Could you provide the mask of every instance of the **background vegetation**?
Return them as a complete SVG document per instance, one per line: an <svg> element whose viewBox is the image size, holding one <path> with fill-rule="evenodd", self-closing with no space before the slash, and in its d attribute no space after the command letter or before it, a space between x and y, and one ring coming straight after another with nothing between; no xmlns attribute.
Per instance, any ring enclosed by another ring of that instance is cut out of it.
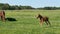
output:
<svg viewBox="0 0 60 34"><path fill-rule="evenodd" d="M30 6L26 6L18 5L20 6L16 5L12 5L12 6L6 3L4 4L5 3L0 3L0 10L16 10L27 9L35 9L46 10L57 10L58 9L59 11L60 7L41 7L43 8L39 7L41 8L35 8Z"/></svg>
<svg viewBox="0 0 60 34"><path fill-rule="evenodd" d="M60 34L60 15L59 17L60 13L60 10L5 10L6 16L6 18L9 17L15 18L17 21L8 21L4 22L0 21L0 34ZM39 21L40 20L36 18L36 15L39 13L44 16L48 16L51 23L51 27L46 25L44 22L42 27L41 28Z"/></svg>

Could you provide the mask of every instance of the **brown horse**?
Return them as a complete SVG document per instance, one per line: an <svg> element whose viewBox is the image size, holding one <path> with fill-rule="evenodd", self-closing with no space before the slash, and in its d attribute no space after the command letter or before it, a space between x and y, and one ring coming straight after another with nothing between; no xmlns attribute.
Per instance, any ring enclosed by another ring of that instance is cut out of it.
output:
<svg viewBox="0 0 60 34"><path fill-rule="evenodd" d="M51 25L49 21L48 17L45 16L45 17L39 14L38 13L38 17L36 17L40 19L41 27L44 21L47 25L50 24Z"/></svg>
<svg viewBox="0 0 60 34"><path fill-rule="evenodd" d="M0 16L2 21L5 21L5 12L4 11L0 11Z"/></svg>

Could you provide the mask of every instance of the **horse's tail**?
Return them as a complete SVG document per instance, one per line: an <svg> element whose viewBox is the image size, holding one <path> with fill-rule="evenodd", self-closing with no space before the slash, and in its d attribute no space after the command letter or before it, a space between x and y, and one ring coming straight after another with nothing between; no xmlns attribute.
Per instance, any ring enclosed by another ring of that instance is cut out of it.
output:
<svg viewBox="0 0 60 34"><path fill-rule="evenodd" d="M3 10L3 14L5 17L5 12Z"/></svg>

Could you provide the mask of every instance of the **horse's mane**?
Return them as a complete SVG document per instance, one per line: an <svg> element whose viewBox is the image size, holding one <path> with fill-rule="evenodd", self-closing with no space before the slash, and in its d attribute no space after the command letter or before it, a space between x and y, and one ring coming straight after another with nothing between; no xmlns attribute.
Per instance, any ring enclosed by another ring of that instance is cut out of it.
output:
<svg viewBox="0 0 60 34"><path fill-rule="evenodd" d="M41 19L43 16L39 14L38 13L38 17Z"/></svg>
<svg viewBox="0 0 60 34"><path fill-rule="evenodd" d="M43 16L39 14L38 16L41 17Z"/></svg>

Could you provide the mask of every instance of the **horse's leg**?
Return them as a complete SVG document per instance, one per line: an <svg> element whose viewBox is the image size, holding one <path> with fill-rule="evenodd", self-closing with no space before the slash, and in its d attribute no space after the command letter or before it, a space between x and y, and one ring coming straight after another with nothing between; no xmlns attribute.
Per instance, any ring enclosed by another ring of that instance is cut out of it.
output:
<svg viewBox="0 0 60 34"><path fill-rule="evenodd" d="M2 22L3 20L1 15L1 17Z"/></svg>
<svg viewBox="0 0 60 34"><path fill-rule="evenodd" d="M4 21L5 21L5 17L4 14L2 18L3 20Z"/></svg>
<svg viewBox="0 0 60 34"><path fill-rule="evenodd" d="M48 24L51 25L50 21L48 19Z"/></svg>
<svg viewBox="0 0 60 34"><path fill-rule="evenodd" d="M48 26L48 22L46 21L45 22Z"/></svg>
<svg viewBox="0 0 60 34"><path fill-rule="evenodd" d="M47 18L46 22L47 21L50 26L51 24L48 18Z"/></svg>
<svg viewBox="0 0 60 34"><path fill-rule="evenodd" d="M5 20L5 13L4 15L4 22Z"/></svg>
<svg viewBox="0 0 60 34"><path fill-rule="evenodd" d="M2 22L3 21L5 21L5 16L3 14L1 17Z"/></svg>
<svg viewBox="0 0 60 34"><path fill-rule="evenodd" d="M48 21L45 21L45 23L47 24L47 28L49 25Z"/></svg>
<svg viewBox="0 0 60 34"><path fill-rule="evenodd" d="M42 27L43 23L43 19L40 20L40 24Z"/></svg>
<svg viewBox="0 0 60 34"><path fill-rule="evenodd" d="M3 12L3 18L5 22L5 12Z"/></svg>

